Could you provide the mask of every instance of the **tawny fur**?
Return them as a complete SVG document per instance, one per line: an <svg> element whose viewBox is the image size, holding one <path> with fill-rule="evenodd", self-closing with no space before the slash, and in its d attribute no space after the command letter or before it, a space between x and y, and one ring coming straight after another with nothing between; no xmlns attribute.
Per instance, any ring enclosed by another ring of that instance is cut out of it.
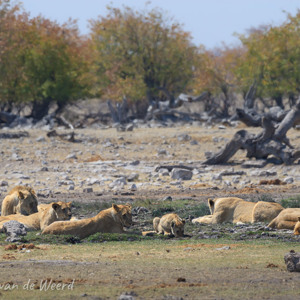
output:
<svg viewBox="0 0 300 300"><path fill-rule="evenodd" d="M239 223L237 222L245 223L268 222L278 215L283 209L281 205L277 203L260 201L256 203L243 200L243 199L235 197L225 197L227 198L208 199L208 204L211 214L197 218L192 220L192 223L215 224L226 222Z"/></svg>
<svg viewBox="0 0 300 300"><path fill-rule="evenodd" d="M43 230L47 226L54 222L64 220L70 220L72 215L71 210L71 202L65 203L67 202L62 202L54 202L49 204L47 208L36 213L26 216L18 214L0 217L0 232L2 231L3 225L6 221L15 220L27 226L28 230Z"/></svg>
<svg viewBox="0 0 300 300"><path fill-rule="evenodd" d="M294 234L296 235L300 235L300 217L299 215L298 220L294 227Z"/></svg>
<svg viewBox="0 0 300 300"><path fill-rule="evenodd" d="M124 205L117 205L113 204L111 208L101 211L95 216L91 218L84 219L71 221L67 222L62 221L60 222L56 222L47 227L43 230L42 234L67 234L77 236L80 238L84 238L98 232L107 233L124 233L124 227L128 227L132 225L131 205L128 204Z"/></svg>
<svg viewBox="0 0 300 300"><path fill-rule="evenodd" d="M31 188L26 186L16 186L16 187L12 189L4 199L2 202L1 211L1 216L5 216L13 214L17 214L28 215L38 212L37 207L38 203L37 198L35 191Z"/></svg>
<svg viewBox="0 0 300 300"><path fill-rule="evenodd" d="M300 215L300 208L285 208L287 209L282 210L279 215L272 220L269 224L268 227L272 228L283 229L294 229L294 233L299 231L300 223L298 226L297 222L298 223ZM297 229L296 226L295 226L297 224Z"/></svg>
<svg viewBox="0 0 300 300"><path fill-rule="evenodd" d="M159 234L169 235L172 234L176 237L179 237L184 235L184 230L185 220L181 219L178 215L174 213L170 213L165 215L160 218L157 217L153 219L153 227L155 231Z"/></svg>

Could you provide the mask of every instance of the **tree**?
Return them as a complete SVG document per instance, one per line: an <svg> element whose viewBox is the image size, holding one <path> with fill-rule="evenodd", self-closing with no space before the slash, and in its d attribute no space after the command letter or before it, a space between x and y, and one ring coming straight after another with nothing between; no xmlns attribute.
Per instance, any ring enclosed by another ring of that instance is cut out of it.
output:
<svg viewBox="0 0 300 300"><path fill-rule="evenodd" d="M163 17L163 13L157 9L146 12L139 12L127 7L120 9L108 7L108 15L97 20L91 20L92 38L94 49L96 67L95 72L99 88L98 92L105 98L121 101L124 96L131 101L136 101L140 99L148 99L149 103L156 99L166 99L170 101L170 106L172 106L176 94L185 90L193 77L193 71L194 61L197 49L192 45L189 33L183 31L179 24Z"/></svg>
<svg viewBox="0 0 300 300"><path fill-rule="evenodd" d="M210 93L213 99L214 103L210 103L206 109L209 110L214 106L218 109L220 114L227 117L229 114L229 109L234 105L233 101L234 97L233 93L237 83L237 79L235 75L235 69L237 66L238 59L243 55L244 49L240 47L230 48L225 45L221 48L217 48L213 50L207 50L204 48L200 49L198 63L195 72L195 77L193 85L193 93L198 94L205 91Z"/></svg>
<svg viewBox="0 0 300 300"><path fill-rule="evenodd" d="M51 103L56 103L59 111L69 100L78 99L87 93L88 83L88 65L83 54L86 47L86 41L80 37L77 28L76 22L71 21L61 26L56 23L42 17L30 19L28 15L17 6L10 8L9 1L5 1L5 6L2 1L1 14L1 18L0 41L2 42L0 56L1 67L0 74L0 102L4 108L9 111L14 105L32 104L32 116L38 119L47 114Z"/></svg>
<svg viewBox="0 0 300 300"><path fill-rule="evenodd" d="M294 104L295 95L299 93L300 79L300 43L299 39L300 31L300 9L295 17L288 15L287 21L280 26L275 27L271 26L264 26L255 30L251 30L249 36L241 35L240 39L248 51L240 62L239 68L237 68L237 73L241 81L243 88L246 89L255 81L257 82L257 95L263 97L270 97L275 100L277 105L283 108L283 97L288 96L293 99L292 104Z"/></svg>

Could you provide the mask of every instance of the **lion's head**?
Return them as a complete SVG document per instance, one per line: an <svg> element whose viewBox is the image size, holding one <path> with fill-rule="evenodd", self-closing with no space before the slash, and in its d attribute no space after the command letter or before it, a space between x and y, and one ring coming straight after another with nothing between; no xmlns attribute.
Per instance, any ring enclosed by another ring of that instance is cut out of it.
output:
<svg viewBox="0 0 300 300"><path fill-rule="evenodd" d="M24 215L29 215L38 212L37 208L38 204L37 197L35 192L32 188L24 186L18 186L17 188L12 190L9 194L14 194L12 193L17 192L18 202L15 209L16 213L18 213Z"/></svg>
<svg viewBox="0 0 300 300"><path fill-rule="evenodd" d="M129 227L133 224L132 219L132 215L131 210L132 206L130 204L120 205L113 204L112 207L115 211L116 212L123 227Z"/></svg>
<svg viewBox="0 0 300 300"><path fill-rule="evenodd" d="M180 237L184 236L184 232L185 220L181 219L177 220L173 220L171 223L171 233L176 237Z"/></svg>
<svg viewBox="0 0 300 300"><path fill-rule="evenodd" d="M60 202L54 202L51 204L56 214L57 219L60 220L70 220L72 216L71 208L72 204L72 202L64 202L58 201Z"/></svg>
<svg viewBox="0 0 300 300"><path fill-rule="evenodd" d="M298 217L298 220L294 227L294 235L300 235L300 217Z"/></svg>

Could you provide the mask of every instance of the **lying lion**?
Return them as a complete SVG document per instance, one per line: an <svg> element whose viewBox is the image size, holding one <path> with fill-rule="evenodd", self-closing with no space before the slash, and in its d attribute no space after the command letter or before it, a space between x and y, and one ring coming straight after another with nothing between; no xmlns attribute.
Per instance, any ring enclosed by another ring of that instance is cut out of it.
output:
<svg viewBox="0 0 300 300"><path fill-rule="evenodd" d="M38 203L37 198L35 191L31 188L26 186L16 186L16 187L12 189L4 199L2 202L1 215L1 216L5 216L13 214L17 214L28 215L38 212L37 207Z"/></svg>
<svg viewBox="0 0 300 300"><path fill-rule="evenodd" d="M295 236L296 235L300 235L300 217L298 217L297 223L295 224L294 231Z"/></svg>
<svg viewBox="0 0 300 300"><path fill-rule="evenodd" d="M65 222L65 221L56 222L46 227L42 232L42 234L68 234L77 236L81 238L89 237L88 236L98 232L107 233L124 233L124 227L130 227L132 223L131 205L128 204L124 205L120 205L112 204L111 208L101 211L95 216L91 218L84 219Z"/></svg>
<svg viewBox="0 0 300 300"><path fill-rule="evenodd" d="M260 201L256 203L247 201L236 197L228 197L226 198L208 199L208 204L211 214L201 217L192 220L192 223L213 224L217 224L225 222L239 223L237 222L245 223L268 222L275 218L284 208L280 204L272 202L268 202Z"/></svg>
<svg viewBox="0 0 300 300"><path fill-rule="evenodd" d="M294 229L294 234L298 235L300 234L299 229L300 231L300 224L299 220L300 216L300 208L287 208L283 210L282 210L279 215L272 220L269 224L268 227L272 228L283 229Z"/></svg>
<svg viewBox="0 0 300 300"><path fill-rule="evenodd" d="M0 232L2 232L3 224L8 221L15 220L23 224L30 230L42 230L52 223L57 221L66 220L70 220L72 215L71 210L71 202L65 203L67 202L62 202L54 202L48 205L48 207L36 213L26 216L18 214L0 217Z"/></svg>
<svg viewBox="0 0 300 300"><path fill-rule="evenodd" d="M176 237L183 237L184 235L184 230L185 220L180 218L177 214L173 213L172 213L164 215L160 218L157 217L153 219L153 227L155 231L159 234L169 235L173 234Z"/></svg>

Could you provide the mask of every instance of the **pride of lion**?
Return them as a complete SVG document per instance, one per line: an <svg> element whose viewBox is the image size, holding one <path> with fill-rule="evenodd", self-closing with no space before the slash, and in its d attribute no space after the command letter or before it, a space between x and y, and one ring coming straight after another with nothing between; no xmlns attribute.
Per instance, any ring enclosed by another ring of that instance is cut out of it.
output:
<svg viewBox="0 0 300 300"><path fill-rule="evenodd" d="M120 205L112 204L112 207L101 211L94 217L79 220L75 219L71 219L72 215L71 210L71 202L63 202L59 201L48 204L38 204L36 193L32 188L25 186L15 186L8 194L2 202L0 221L0 233L4 223L10 220L16 220L25 225L30 230L42 230L42 234L67 234L76 236L80 238L84 238L98 232L107 233L125 233L124 228L129 227L133 224L131 211L132 207L130 204ZM240 198L234 197L223 197L225 198L208 199L208 205L211 213L210 215L202 216L192 220L192 224L217 224L226 222L241 223L269 222L268 227L280 229L294 229L294 235L300 235L300 208L290 208L284 209L279 203L262 201L256 202L246 201ZM175 213L169 213L160 218L156 217L153 220L153 225L154 231L148 232L143 232L143 236L148 233L155 233L178 237L184 237L184 232L185 220L180 217Z"/></svg>
<svg viewBox="0 0 300 300"><path fill-rule="evenodd" d="M52 223L57 221L64 220L70 220L72 215L71 210L71 202L67 202L69 203L58 201L60 202L54 202L49 204L46 208L28 216L25 216L20 214L16 214L5 216L0 216L0 232L2 232L3 224L8 221L15 220L25 225L29 231L34 230L42 230Z"/></svg>

